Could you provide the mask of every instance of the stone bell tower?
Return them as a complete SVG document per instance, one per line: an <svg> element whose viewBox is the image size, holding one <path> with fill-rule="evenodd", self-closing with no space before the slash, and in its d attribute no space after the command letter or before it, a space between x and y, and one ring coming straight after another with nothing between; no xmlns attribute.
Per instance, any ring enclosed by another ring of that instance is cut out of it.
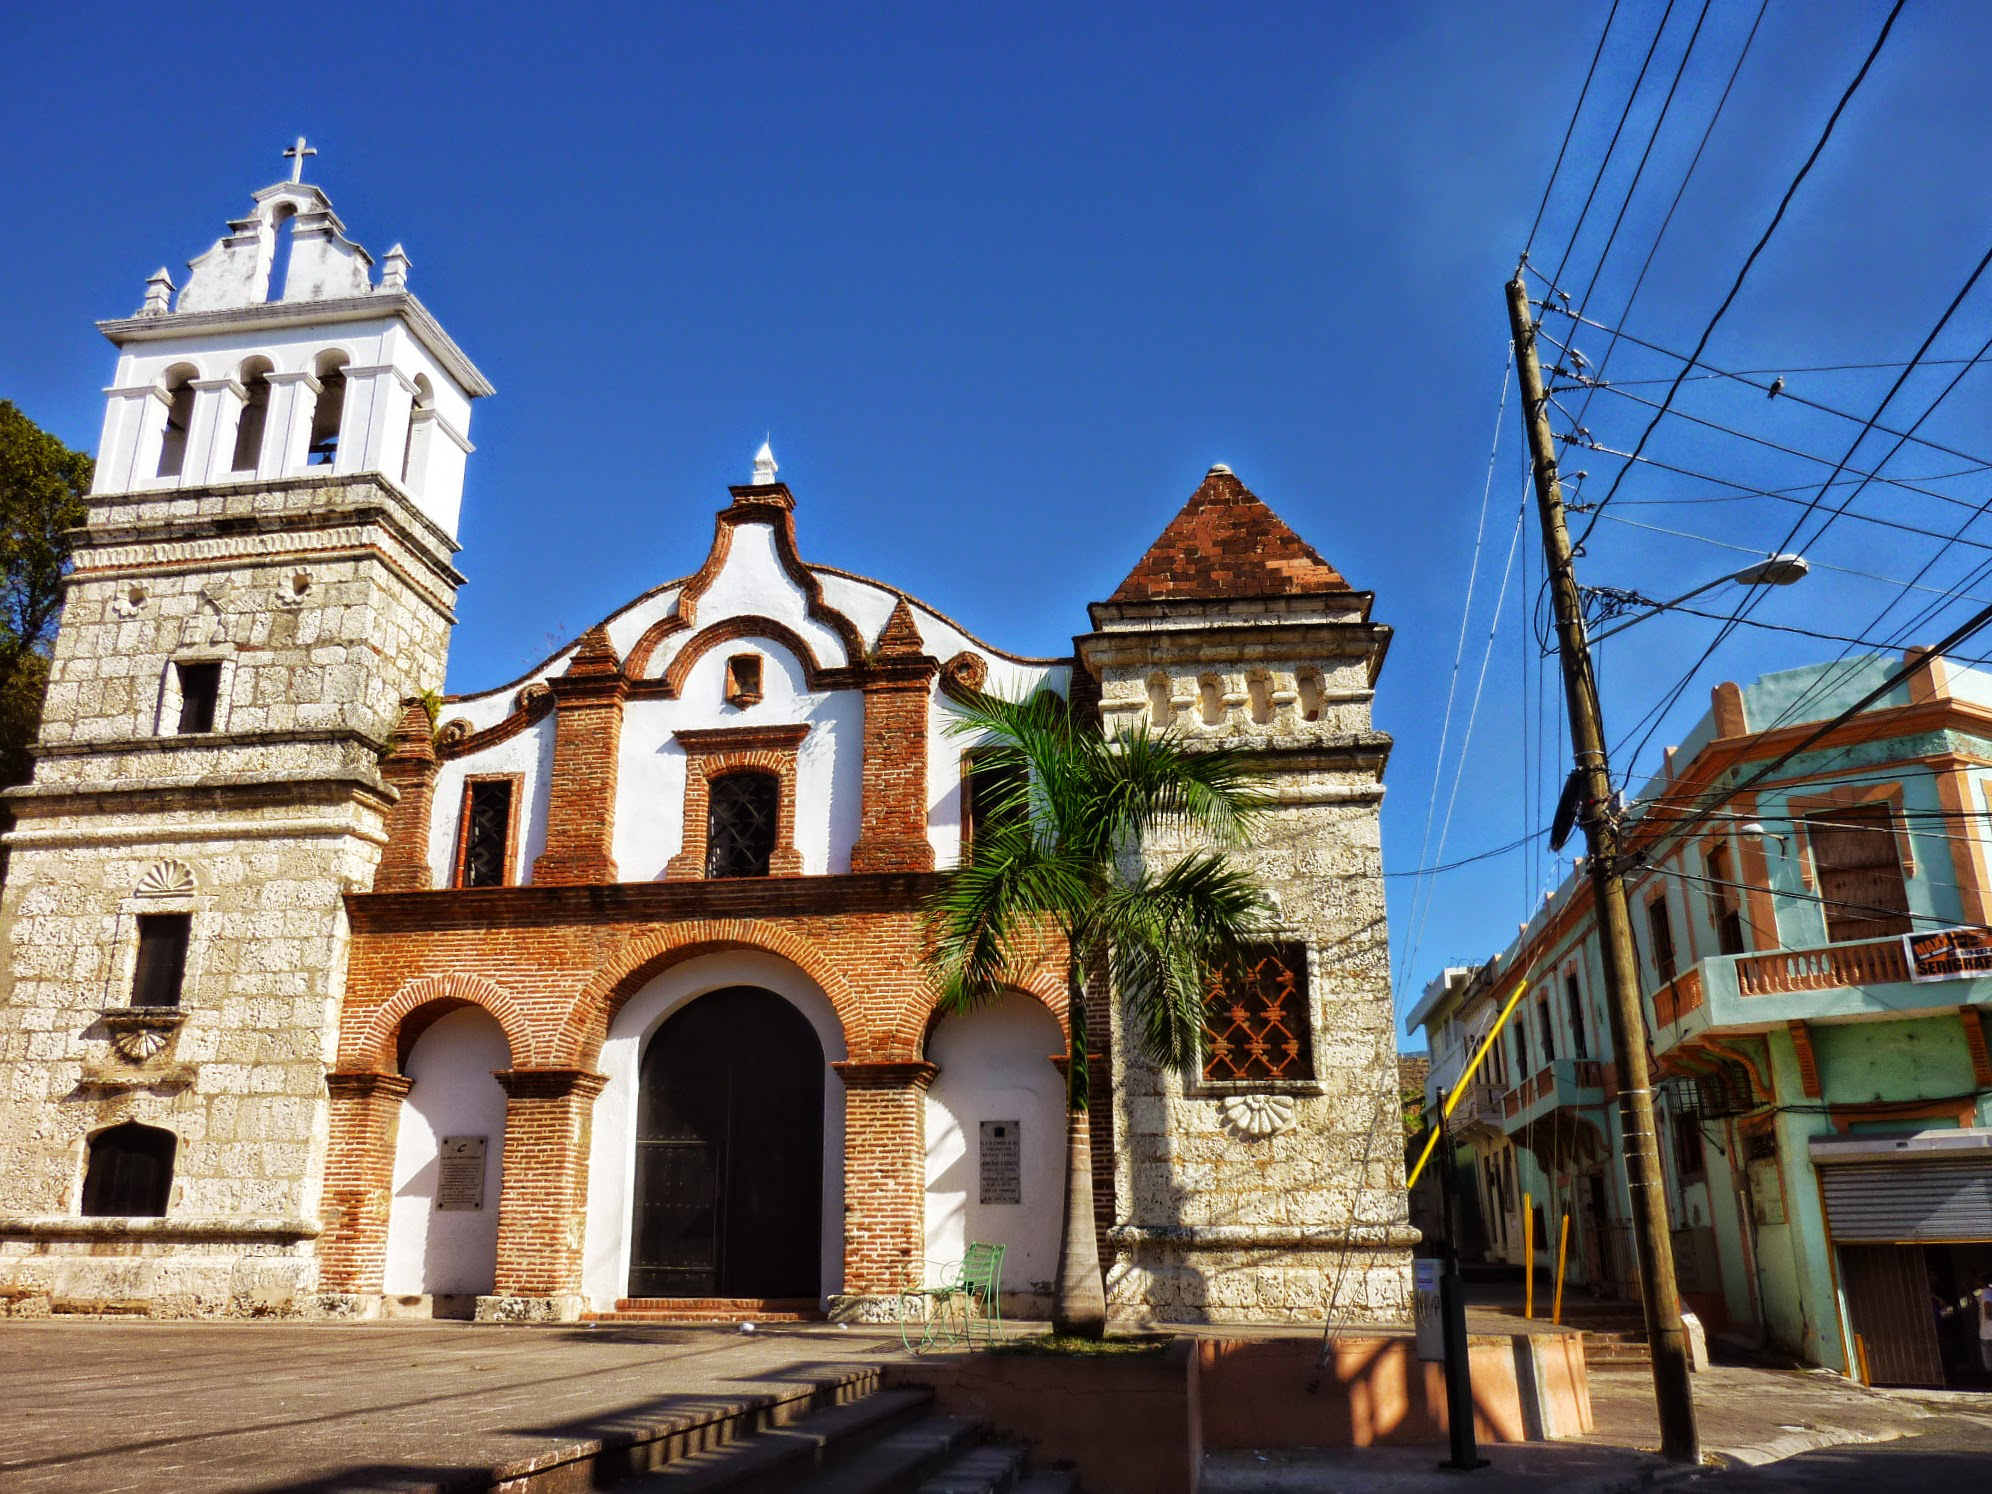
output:
<svg viewBox="0 0 1992 1494"><path fill-rule="evenodd" d="M1372 594L1357 591L1223 466L1215 467L1109 601L1092 606L1093 633L1077 640L1107 730L1144 725L1199 743L1244 748L1274 807L1239 859L1273 897L1277 925L1258 949L1249 985L1212 1003L1210 1062L1200 1076L1162 1071L1139 1056L1113 1007L1113 1203L1109 1294L1112 1307L1161 1319L1376 1324L1409 1321L1411 1244L1404 1185L1379 831L1381 779L1391 740L1371 725L1371 699L1391 630L1370 620ZM1191 847L1151 843L1145 853L1164 862Z"/></svg>
<svg viewBox="0 0 1992 1494"><path fill-rule="evenodd" d="M251 212L193 264L183 290L159 270L135 316L99 324L118 352L88 514L66 589L32 782L8 795L17 819L0 918L0 1298L35 1311L123 1304L163 1314L313 1311L328 1091L348 945L343 895L371 886L394 793L378 770L406 698L441 688L458 574L452 567L472 401L492 389L407 287L409 261L397 245L379 266L348 237L324 193L294 177L256 193Z"/></svg>

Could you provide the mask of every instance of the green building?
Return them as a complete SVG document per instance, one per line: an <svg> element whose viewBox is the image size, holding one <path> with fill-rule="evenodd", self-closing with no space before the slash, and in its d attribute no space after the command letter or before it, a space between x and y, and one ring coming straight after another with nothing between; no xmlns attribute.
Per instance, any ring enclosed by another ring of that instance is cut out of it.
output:
<svg viewBox="0 0 1992 1494"><path fill-rule="evenodd" d="M1937 660L1738 797L1724 795L1880 684L1896 661L1880 654L1717 686L1710 710L1627 812L1640 864L1628 878L1680 1295L1714 1338L1767 1347L1880 1384L1985 1384L1969 1295L1992 1274L1992 1067L1984 1019L1992 1004L1992 824L1992 673ZM1579 866L1500 955L1436 979L1406 1021L1428 1033L1435 1091L1450 1090L1521 981L1529 987L1453 1113L1459 1175L1474 1192L1466 1254L1521 1264L1524 1195L1531 1206L1535 1263L1554 1270L1563 1217L1569 1217L1568 1279L1598 1296L1637 1296L1612 1047L1590 883ZM1680 834L1671 829L1713 801L1721 807Z"/></svg>

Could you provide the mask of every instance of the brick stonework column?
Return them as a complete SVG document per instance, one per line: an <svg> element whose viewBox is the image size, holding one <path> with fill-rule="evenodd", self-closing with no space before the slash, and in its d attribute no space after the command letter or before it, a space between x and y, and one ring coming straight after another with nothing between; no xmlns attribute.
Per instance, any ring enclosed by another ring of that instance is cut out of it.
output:
<svg viewBox="0 0 1992 1494"><path fill-rule="evenodd" d="M548 681L555 699L556 725L545 850L534 862L533 881L546 886L617 882L618 872L612 853L620 728L628 683L604 627L599 624L585 635L565 674Z"/></svg>
<svg viewBox="0 0 1992 1494"><path fill-rule="evenodd" d="M401 795L388 816L388 841L373 883L374 892L429 890L433 884L429 852L435 782L440 766L434 750L434 729L426 708L418 701L408 701L392 737L393 748L380 767L381 776Z"/></svg>
<svg viewBox="0 0 1992 1494"><path fill-rule="evenodd" d="M882 633L865 683L861 829L850 855L853 873L931 871L935 862L927 831L928 703L938 662L926 654L909 605L901 598Z"/></svg>
<svg viewBox="0 0 1992 1494"><path fill-rule="evenodd" d="M917 1061L832 1063L846 1089L845 1152L844 1294L848 1297L882 1297L897 1291L923 1265L925 1177L924 1096L938 1070L932 1063Z"/></svg>
<svg viewBox="0 0 1992 1494"><path fill-rule="evenodd" d="M516 1068L494 1075L508 1095L494 1295L478 1299L477 1315L480 1320L571 1320L582 1310L581 1283L589 1150L594 1099L606 1085L605 1075L567 1068Z"/></svg>
<svg viewBox="0 0 1992 1494"><path fill-rule="evenodd" d="M382 1287L392 1189L392 1172L401 1103L414 1083L409 1076L381 1072L343 1071L326 1074L329 1097L329 1132L321 1213L324 1229L318 1243L321 1293L344 1296L378 1296Z"/></svg>

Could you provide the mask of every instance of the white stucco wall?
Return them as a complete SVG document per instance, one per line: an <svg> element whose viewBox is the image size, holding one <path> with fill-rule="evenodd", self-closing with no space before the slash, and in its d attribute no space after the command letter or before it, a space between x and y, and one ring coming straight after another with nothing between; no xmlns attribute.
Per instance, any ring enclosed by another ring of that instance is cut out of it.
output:
<svg viewBox="0 0 1992 1494"><path fill-rule="evenodd" d="M421 1035L411 1051L404 1071L415 1081L402 1105L397 1140L383 1287L388 1294L475 1294L493 1291L507 1098L492 1073L510 1066L509 1046L496 1020L477 1008L462 1008L442 1016ZM440 1137L487 1136L483 1208L476 1210L435 1210Z"/></svg>
<svg viewBox="0 0 1992 1494"><path fill-rule="evenodd" d="M671 1014L703 994L733 986L755 986L787 999L810 1022L825 1053L821 1279L825 1296L842 1291L844 1196L844 1085L829 1065L847 1057L842 1026L827 996L801 970L777 956L753 950L736 950L690 960L659 975L625 1004L611 1026L597 1065L608 1081L594 1108L582 1287L594 1310L609 1310L627 1293L634 1187L638 1078L643 1045Z"/></svg>
<svg viewBox="0 0 1992 1494"><path fill-rule="evenodd" d="M1063 1202L1064 1111L1061 1075L1049 1058L1064 1048L1058 1021L1034 998L1014 993L974 1011L942 1018L928 1041L926 1056L940 1068L926 1097L926 1254L930 1261L960 1260L971 1240L1005 1244L1005 1292L1048 1295L1055 1275ZM1015 1121L1021 1125L1021 1204L981 1204L979 1148L982 1121Z"/></svg>

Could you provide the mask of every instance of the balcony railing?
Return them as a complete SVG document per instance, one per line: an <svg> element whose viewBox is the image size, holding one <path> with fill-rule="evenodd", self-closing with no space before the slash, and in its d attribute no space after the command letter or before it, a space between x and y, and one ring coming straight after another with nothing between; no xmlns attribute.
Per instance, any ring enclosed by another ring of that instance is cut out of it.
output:
<svg viewBox="0 0 1992 1494"><path fill-rule="evenodd" d="M1601 1088L1603 1066L1600 1060L1559 1058L1552 1061L1524 1083L1508 1091L1503 1106L1506 1117L1513 1118L1553 1094L1558 1106L1576 1103L1576 1091Z"/></svg>
<svg viewBox="0 0 1992 1494"><path fill-rule="evenodd" d="M1738 992L1742 997L1909 981L1910 975L1902 943L1898 938L1859 943L1835 945L1804 951L1778 951L1736 958L1735 965Z"/></svg>
<svg viewBox="0 0 1992 1494"><path fill-rule="evenodd" d="M1497 1125L1503 1113L1505 1092L1501 1086L1484 1082L1477 1082L1467 1086L1461 1094L1453 1116L1453 1125Z"/></svg>
<svg viewBox="0 0 1992 1494"><path fill-rule="evenodd" d="M1656 1025L1662 1027L1670 1025L1703 1004L1704 994L1701 965L1693 965L1654 993L1653 1002Z"/></svg>

